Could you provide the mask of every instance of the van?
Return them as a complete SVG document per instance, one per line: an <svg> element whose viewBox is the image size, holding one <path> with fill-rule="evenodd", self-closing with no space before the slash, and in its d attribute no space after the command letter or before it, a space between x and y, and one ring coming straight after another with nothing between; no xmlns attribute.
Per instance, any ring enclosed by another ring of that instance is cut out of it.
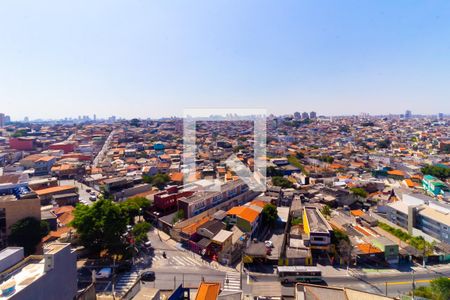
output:
<svg viewBox="0 0 450 300"><path fill-rule="evenodd" d="M98 271L95 276L96 276L96 279L106 279L110 277L112 273L112 269L109 267L105 267L107 268L103 268Z"/></svg>

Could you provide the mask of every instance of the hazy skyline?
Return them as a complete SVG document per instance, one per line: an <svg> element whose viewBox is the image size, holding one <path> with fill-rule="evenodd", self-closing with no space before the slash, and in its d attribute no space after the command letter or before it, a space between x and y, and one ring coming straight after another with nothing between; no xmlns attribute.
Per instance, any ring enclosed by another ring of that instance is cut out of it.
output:
<svg viewBox="0 0 450 300"><path fill-rule="evenodd" d="M374 114L401 113L408 109L414 113L433 114L450 112L450 2L446 1L282 1L79 1L44 1L3 1L0 6L0 112L11 115L13 119L74 117L95 114L100 118L114 115L124 117L155 117L181 115L184 108L225 107L266 108L269 113L281 114L314 110L323 115L357 114L362 112Z"/></svg>

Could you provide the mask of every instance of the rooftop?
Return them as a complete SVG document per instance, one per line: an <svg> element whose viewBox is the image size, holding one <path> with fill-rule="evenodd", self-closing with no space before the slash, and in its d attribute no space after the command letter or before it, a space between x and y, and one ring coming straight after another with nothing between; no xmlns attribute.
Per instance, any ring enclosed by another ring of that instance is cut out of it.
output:
<svg viewBox="0 0 450 300"><path fill-rule="evenodd" d="M311 232L330 233L328 232L332 229L328 223L317 209L318 208L312 207L305 207L306 216L307 218L309 227Z"/></svg>

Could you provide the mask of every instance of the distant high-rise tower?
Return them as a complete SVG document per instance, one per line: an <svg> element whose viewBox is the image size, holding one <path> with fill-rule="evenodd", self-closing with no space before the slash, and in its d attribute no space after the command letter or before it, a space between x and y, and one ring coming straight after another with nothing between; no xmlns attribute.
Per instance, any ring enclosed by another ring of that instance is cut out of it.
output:
<svg viewBox="0 0 450 300"><path fill-rule="evenodd" d="M315 119L317 117L316 112L313 111L309 113L311 114L309 115L311 119Z"/></svg>
<svg viewBox="0 0 450 300"><path fill-rule="evenodd" d="M29 117L25 117L24 120L24 122L27 122L25 123L29 122Z"/></svg>
<svg viewBox="0 0 450 300"><path fill-rule="evenodd" d="M93 120L96 121L96 114L93 115Z"/></svg>
<svg viewBox="0 0 450 300"><path fill-rule="evenodd" d="M294 113L294 118L297 120L301 119L301 113L297 112Z"/></svg>
<svg viewBox="0 0 450 300"><path fill-rule="evenodd" d="M405 119L410 119L412 116L412 112L410 110L406 110L405 115Z"/></svg>
<svg viewBox="0 0 450 300"><path fill-rule="evenodd" d="M304 119L308 119L309 118L309 114L307 112L303 112L302 114L302 118Z"/></svg>
<svg viewBox="0 0 450 300"><path fill-rule="evenodd" d="M5 121L5 114L1 113L0 114L0 128L3 128L4 127L6 122Z"/></svg>
<svg viewBox="0 0 450 300"><path fill-rule="evenodd" d="M444 116L444 113L439 113L438 116L439 120L443 120Z"/></svg>

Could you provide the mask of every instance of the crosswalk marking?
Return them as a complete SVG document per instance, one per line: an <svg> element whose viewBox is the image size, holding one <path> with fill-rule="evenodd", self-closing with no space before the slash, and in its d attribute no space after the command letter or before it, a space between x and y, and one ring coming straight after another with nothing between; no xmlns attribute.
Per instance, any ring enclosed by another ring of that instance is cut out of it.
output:
<svg viewBox="0 0 450 300"><path fill-rule="evenodd" d="M182 266L203 266L204 264L203 262L191 257L182 255L173 256L169 256L165 258L161 255L156 255L151 259L155 262L159 263L163 263L171 265Z"/></svg>
<svg viewBox="0 0 450 300"><path fill-rule="evenodd" d="M134 273L126 273L120 277L116 284L115 285L115 292L119 294L125 293L126 292L133 286L138 279L138 274L133 272Z"/></svg>
<svg viewBox="0 0 450 300"><path fill-rule="evenodd" d="M223 290L226 291L240 291L241 289L240 290L241 282L240 284L241 278L241 277L240 273L232 272L227 272L225 278L224 283L223 287L224 286Z"/></svg>

